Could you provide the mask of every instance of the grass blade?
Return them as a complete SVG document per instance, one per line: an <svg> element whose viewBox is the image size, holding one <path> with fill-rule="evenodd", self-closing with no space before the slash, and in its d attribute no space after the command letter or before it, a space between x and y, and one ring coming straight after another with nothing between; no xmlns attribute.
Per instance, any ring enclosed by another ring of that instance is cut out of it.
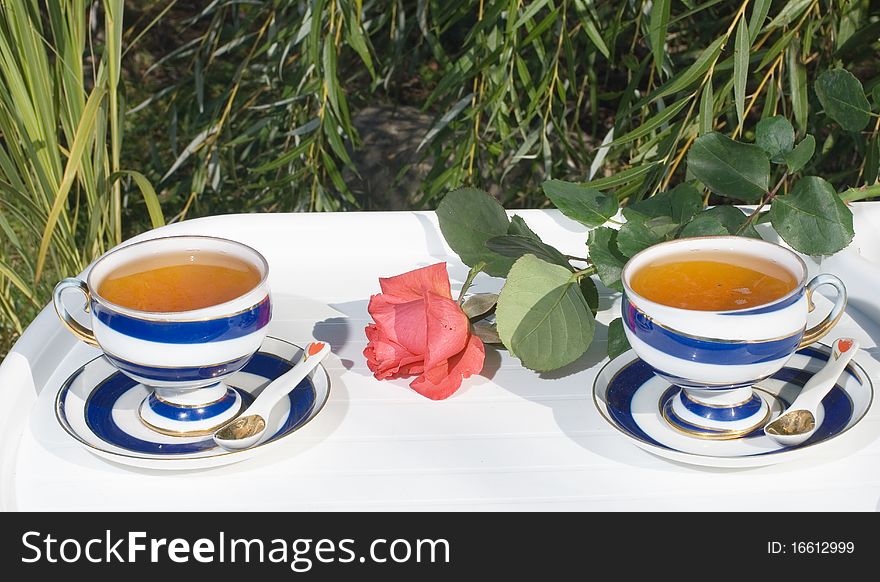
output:
<svg viewBox="0 0 880 582"><path fill-rule="evenodd" d="M120 170L109 177L111 182L123 176L128 176L132 178L142 194L151 222L153 228L157 228L166 224L157 194L149 181L142 173L132 170Z"/></svg>
<svg viewBox="0 0 880 582"><path fill-rule="evenodd" d="M741 131L744 123L746 91L748 76L749 55L751 46L749 38L749 34L745 19L741 18L737 27L734 54L734 88L736 111L739 124L739 130Z"/></svg>
<svg viewBox="0 0 880 582"><path fill-rule="evenodd" d="M78 171L86 148L94 138L93 130L97 117L98 111L106 94L106 90L102 87L96 87L91 93L78 126L61 182L47 219L37 257L35 272L35 282L38 282L43 270L51 239L59 218L66 205L68 194Z"/></svg>

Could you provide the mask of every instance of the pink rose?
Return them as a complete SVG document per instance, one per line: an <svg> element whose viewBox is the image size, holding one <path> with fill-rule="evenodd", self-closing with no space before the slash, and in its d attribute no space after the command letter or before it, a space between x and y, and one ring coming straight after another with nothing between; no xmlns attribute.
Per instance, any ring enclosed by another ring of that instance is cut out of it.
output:
<svg viewBox="0 0 880 582"><path fill-rule="evenodd" d="M436 400L448 398L460 387L462 380L482 370L485 353L482 341L471 334L468 319L452 297L445 263L440 263L392 277L379 279L382 293L371 296L368 309L375 322L364 329L369 342L363 353L370 369L378 380L418 375L409 386L426 397Z"/></svg>

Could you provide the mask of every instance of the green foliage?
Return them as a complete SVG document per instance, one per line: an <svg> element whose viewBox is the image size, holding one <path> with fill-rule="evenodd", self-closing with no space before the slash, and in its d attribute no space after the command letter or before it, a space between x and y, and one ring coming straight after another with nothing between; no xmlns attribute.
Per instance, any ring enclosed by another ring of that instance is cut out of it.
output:
<svg viewBox="0 0 880 582"><path fill-rule="evenodd" d="M670 235L724 230L750 234L767 213L751 220L703 208L705 203L764 202L793 193L802 174L823 177L846 202L878 195L880 82L877 3L866 0L797 0L605 2L582 0L472 2L460 0L314 0L194 2L159 0L126 3L126 27L122 27L121 2L8 0L0 30L10 55L3 63L3 109L0 218L0 310L6 330L18 330L46 299L54 280L75 271L126 236L163 221L217 213L437 206L445 193L462 187L483 188L507 208L559 205L590 223L609 213L609 201L618 201L651 220L664 215L679 225ZM759 156L733 178L752 184L737 192L716 179L726 173L715 167L706 183L692 169L694 156L729 149L716 133L754 152L761 119L786 118L796 131L793 149L778 143L765 185ZM371 137L384 128L384 120L372 120L377 107L428 120L391 135L407 155L378 147ZM489 238L530 235L515 219L482 240L495 273L507 272L514 259L486 250ZM375 154L391 176L375 193L362 193L356 186L373 178L362 157ZM594 240L615 240L597 276L611 284L617 237L603 232ZM595 209L576 196L552 201L559 189L573 194L589 188ZM692 189L675 212L671 211L676 185ZM95 118L82 115L91 96ZM104 26L86 28L89 13ZM38 261L45 272L37 282Z"/></svg>
<svg viewBox="0 0 880 582"><path fill-rule="evenodd" d="M620 275L628 257L621 252L617 244L618 231L607 227L600 227L589 232L588 245L590 258L600 280L605 286L618 291L623 291Z"/></svg>
<svg viewBox="0 0 880 582"><path fill-rule="evenodd" d="M800 141L809 131L823 143L827 133L841 134L832 147L812 160L814 174L826 176L835 188L856 187L864 172L846 153L864 151L870 136L847 135L843 126L827 127L826 107L806 81L841 66L857 73L869 90L878 85L876 26L878 8L867 0L842 0L829 8L824 0L721 2L598 2L591 0L516 2L325 0L314 2L212 2L194 10L172 0L150 0L139 17L138 34L145 62L131 73L129 122L147 130L150 151L132 143L128 156L139 161L172 213L178 216L256 210L327 210L382 207L395 197L403 206L434 207L446 192L465 186L489 190L506 208L542 206L541 183L549 179L570 179L636 201L683 181L682 164L696 137L714 130L749 142L763 111L793 120ZM369 118L376 107L420 109L430 121L415 130L415 152L389 154L392 182L369 197L356 187L370 177L360 158L374 149ZM151 38L170 40L154 48ZM407 176L418 177L405 190Z"/></svg>
<svg viewBox="0 0 880 582"><path fill-rule="evenodd" d="M505 235L487 239L485 247L498 254L515 259L518 259L524 255L529 254L549 263L559 265L572 270L568 259L556 249L531 236L515 235Z"/></svg>
<svg viewBox="0 0 880 582"><path fill-rule="evenodd" d="M486 246L486 242L492 238L507 234L511 224L502 206L493 198L486 193L475 189L461 189L448 194L436 211L442 233L452 249L457 253L465 264L473 267L479 263L485 263L484 271L494 276L505 276L514 262L509 256L498 254Z"/></svg>
<svg viewBox="0 0 880 582"><path fill-rule="evenodd" d="M61 278L75 275L97 256L123 240L124 220L131 212L145 212L154 227L165 223L156 193L142 174L122 169L120 156L122 137L120 74L123 1L104 1L93 15L104 17L99 39L90 38L95 29L86 25L91 3L86 0L39 3L35 0L5 0L0 3L0 338L20 334L24 325L47 302L54 284ZM142 196L128 198L125 191L131 180ZM0 355L9 346L0 340ZM84 56L88 58L92 70L86 69Z"/></svg>
<svg viewBox="0 0 880 582"><path fill-rule="evenodd" d="M687 157L687 176L693 179L644 199L636 199L624 183L606 179L605 186L618 185L617 193L595 187L597 183L577 184L554 179L543 184L549 200L565 214L591 228L588 236L589 266L578 270L558 251L533 236L501 236L482 242L492 250L517 259L500 294L497 312L499 337L506 347L531 369L548 370L570 363L586 350L592 337L593 322L584 319L593 286L575 285L575 280L590 281L594 274L610 289L623 290L619 275L629 258L654 244L680 237L730 235L760 237L754 224L767 220L788 245L805 254L830 255L846 247L854 237L852 214L844 201L876 194L876 187L865 188L861 196L851 189L838 193L828 180L815 176L799 177L800 171L809 165L815 153L815 139L809 133L796 145L796 132L791 122L782 115L769 115L756 122L754 145L711 130L694 138ZM815 89L825 105L825 113L850 131L864 128L872 114L860 83L844 69L836 69L818 78ZM475 190L453 192L440 206L447 217L455 206L462 217L468 207L478 208L488 196ZM629 348L620 318L609 326L608 354L612 357ZM745 214L734 205L707 206L702 186L724 200L757 204ZM613 218L617 210L608 200L624 200L623 225ZM555 351L546 351L551 342L564 341ZM479 232L486 229L470 221L468 229ZM590 329L589 338L576 331ZM779 22L787 7L773 22ZM473 266L466 255L461 259Z"/></svg>
<svg viewBox="0 0 880 582"><path fill-rule="evenodd" d="M547 263L532 255L525 255L514 264L499 298L496 313L498 332L504 344L528 368L539 371L553 370L573 362L588 348L593 338L595 323L590 307L578 284L577 278L569 269Z"/></svg>
<svg viewBox="0 0 880 582"><path fill-rule="evenodd" d="M617 318L609 324L608 335L608 342L607 353L610 358L614 358L630 349L630 345L624 331L623 322L621 318Z"/></svg>
<svg viewBox="0 0 880 582"><path fill-rule="evenodd" d="M768 192L770 175L770 164L766 152L757 146L736 141L722 134L713 132L697 138L689 153L688 168L691 174L702 182L714 193L724 197L751 203L758 202Z"/></svg>
<svg viewBox="0 0 880 582"><path fill-rule="evenodd" d="M822 72L817 79L815 87L817 97L825 109L826 114L848 131L861 131L870 123L871 112L870 105L865 95L861 82L846 69L834 69Z"/></svg>
<svg viewBox="0 0 880 582"><path fill-rule="evenodd" d="M810 176L796 182L790 193L776 198L770 210L770 219L775 229L786 242L796 249L807 254L818 255L828 255L847 247L854 235L852 214L828 182L821 178Z"/></svg>
<svg viewBox="0 0 880 582"><path fill-rule="evenodd" d="M558 180L551 180L543 183L543 190L554 205L567 216L589 227L594 227L605 223L617 213L618 205L615 197L604 194L596 189Z"/></svg>
<svg viewBox="0 0 880 582"><path fill-rule="evenodd" d="M795 132L791 123L783 116L776 115L771 117L764 118L759 121L756 126L756 144L768 154L772 162L777 163L782 163L784 154L791 151L794 147L795 141Z"/></svg>
<svg viewBox="0 0 880 582"><path fill-rule="evenodd" d="M626 223L620 228L617 239L617 247L625 255L630 257L650 246L673 238L676 229L681 225L670 217L662 216L650 218L631 212Z"/></svg>

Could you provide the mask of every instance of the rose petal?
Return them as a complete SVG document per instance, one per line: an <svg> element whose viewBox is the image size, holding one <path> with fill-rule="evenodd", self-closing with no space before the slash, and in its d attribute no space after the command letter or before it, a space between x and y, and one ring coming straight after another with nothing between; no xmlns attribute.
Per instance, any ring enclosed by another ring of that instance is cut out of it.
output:
<svg viewBox="0 0 880 582"><path fill-rule="evenodd" d="M389 295L388 301L395 303L420 299L429 291L451 299L451 289L445 261L436 264L421 268L388 278L380 278L379 282L383 294Z"/></svg>
<svg viewBox="0 0 880 582"><path fill-rule="evenodd" d="M363 352L369 368L378 380L412 375L421 373L424 369L422 356L411 353L402 346L388 339L379 327L374 324L370 324L364 329L369 342Z"/></svg>
<svg viewBox="0 0 880 582"><path fill-rule="evenodd" d="M469 339L466 347L463 351L447 361L429 370L417 377L410 385L415 390L422 395L434 400L446 399L459 389L463 379L477 373L482 369L485 357L485 352L483 344L477 337L472 335Z"/></svg>
<svg viewBox="0 0 880 582"><path fill-rule="evenodd" d="M427 328L425 302L421 299L404 303L389 303L387 295L379 294L371 297L368 307L368 311L382 332L389 340L401 345L411 353L421 355L425 353L427 338Z"/></svg>
<svg viewBox="0 0 880 582"><path fill-rule="evenodd" d="M469 334L469 323L467 318L456 302L451 299L430 292L425 294L426 334L427 341L424 353L426 369L430 369L464 350Z"/></svg>

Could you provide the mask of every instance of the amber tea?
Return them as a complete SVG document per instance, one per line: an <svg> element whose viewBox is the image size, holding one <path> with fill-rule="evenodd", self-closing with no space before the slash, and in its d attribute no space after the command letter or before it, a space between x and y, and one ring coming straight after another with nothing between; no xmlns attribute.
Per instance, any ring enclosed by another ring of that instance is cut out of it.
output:
<svg viewBox="0 0 880 582"><path fill-rule="evenodd" d="M186 251L158 255L122 266L108 274L98 286L98 295L115 304L135 310L154 312L178 312L199 309L219 304L240 297L257 286L262 278L255 266L241 259L216 252L198 251Z"/></svg>
<svg viewBox="0 0 880 582"><path fill-rule="evenodd" d="M630 286L634 292L651 301L668 306L692 310L711 311L724 311L750 308L772 302L786 295L797 287L798 282L792 273L775 262L750 255L712 251L668 256L661 260L641 268L632 275Z"/></svg>

